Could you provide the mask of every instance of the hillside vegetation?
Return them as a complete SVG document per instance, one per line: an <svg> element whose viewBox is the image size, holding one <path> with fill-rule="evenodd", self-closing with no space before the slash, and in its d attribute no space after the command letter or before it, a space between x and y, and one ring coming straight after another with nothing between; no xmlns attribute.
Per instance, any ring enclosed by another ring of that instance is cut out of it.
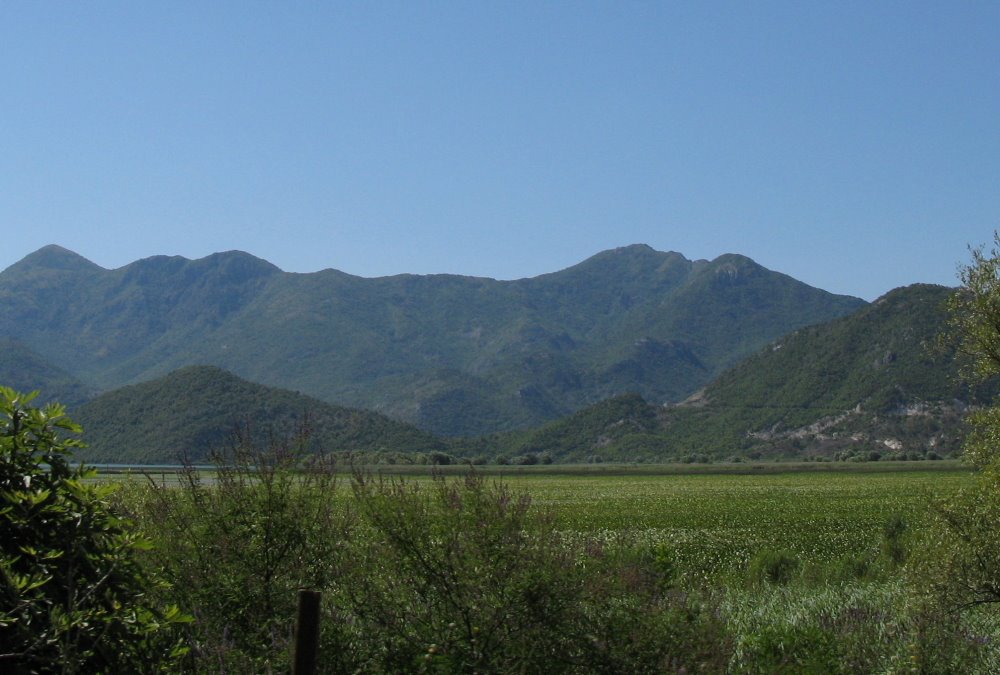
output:
<svg viewBox="0 0 1000 675"><path fill-rule="evenodd" d="M75 416L84 427L87 446L78 453L82 459L96 462L177 463L184 459L196 463L206 463L212 452L227 448L237 433L250 434L250 441L264 443L270 438L285 438L307 431L307 452L409 454L444 451L446 443L425 432L375 413L334 406L298 393L251 383L215 367L191 366L151 382L128 386L97 397L75 411Z"/></svg>
<svg viewBox="0 0 1000 675"><path fill-rule="evenodd" d="M604 252L560 272L513 281L442 275L359 278L332 269L308 274L285 273L269 263L240 252L221 253L197 260L159 255L108 271L58 246L45 247L0 273L0 335L23 343L54 367L69 373L90 388L105 391L163 376L183 366L205 364L221 367L254 382L291 389L331 403L375 410L440 434L470 436L539 425L610 397L634 391L652 403L678 402L763 345L795 329L842 316L865 305L863 301L815 289L736 254L702 262L638 245Z"/></svg>
<svg viewBox="0 0 1000 675"><path fill-rule="evenodd" d="M556 461L647 461L778 457L857 458L947 456L956 452L964 431L962 417L969 406L990 401L996 386L972 387L960 377L953 352L938 347L938 337L946 325L945 301L953 291L940 286L916 285L896 290L850 316L798 330L778 340L717 377L706 388L679 405L653 405L637 395L621 396L598 404L535 431L496 438L497 447L511 456L547 451Z"/></svg>

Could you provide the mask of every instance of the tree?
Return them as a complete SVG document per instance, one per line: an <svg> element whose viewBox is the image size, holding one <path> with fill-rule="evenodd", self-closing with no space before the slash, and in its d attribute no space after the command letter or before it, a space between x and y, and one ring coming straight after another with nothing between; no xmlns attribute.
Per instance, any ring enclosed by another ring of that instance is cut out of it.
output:
<svg viewBox="0 0 1000 675"><path fill-rule="evenodd" d="M974 382L982 383L1000 374L1000 233L994 233L994 248L987 252L984 246L971 250L972 262L960 268L961 286L949 301L949 330L944 338L956 348L959 357L963 359L963 373ZM996 472L1000 464L1000 406L994 405L970 415L972 431L964 448L964 457L979 468Z"/></svg>
<svg viewBox="0 0 1000 675"><path fill-rule="evenodd" d="M924 541L925 547L915 569L934 602L943 602L949 611L967 609L1000 603L1000 530L995 526L1000 520L1000 401L990 406L973 412L968 417L970 430L963 447L963 458L979 470L976 484L952 498L935 504L935 520ZM1000 374L1000 234L994 234L994 247L988 251L983 247L971 250L972 262L960 268L961 286L949 300L949 330L945 337L963 361L962 372L974 382L982 383Z"/></svg>
<svg viewBox="0 0 1000 675"><path fill-rule="evenodd" d="M129 521L116 514L109 501L115 486L93 482L94 470L71 463L71 452L83 443L64 434L80 434L81 428L65 417L63 406L52 404L40 409L29 405L38 393L25 395L0 386L0 671L17 673L52 672L153 672L164 669L183 652L171 628L187 619L174 607L159 607L147 600L150 590L161 582L144 569L138 557L148 543L137 535Z"/></svg>

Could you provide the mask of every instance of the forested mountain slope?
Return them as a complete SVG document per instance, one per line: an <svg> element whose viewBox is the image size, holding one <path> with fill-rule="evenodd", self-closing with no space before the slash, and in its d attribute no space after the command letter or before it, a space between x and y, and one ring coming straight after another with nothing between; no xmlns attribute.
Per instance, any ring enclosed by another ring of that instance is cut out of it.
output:
<svg viewBox="0 0 1000 675"><path fill-rule="evenodd" d="M617 397L530 432L503 437L499 447L509 454L547 451L558 461L713 458L810 457L857 456L950 455L957 451L963 430L961 419L968 406L990 401L996 387L971 388L960 376L953 351L939 348L938 337L946 326L945 302L952 290L941 286L915 285L893 291L850 316L797 330L774 342L713 380L706 388L679 405L653 405L636 395Z"/></svg>
<svg viewBox="0 0 1000 675"><path fill-rule="evenodd" d="M212 452L223 450L233 443L237 432L247 434L257 448L264 448L273 441L283 443L304 431L307 441L303 449L307 452L408 454L438 452L448 449L444 442L423 431L372 412L342 408L293 392L251 383L215 367L190 366L155 380L125 387L102 395L71 411L70 416L84 427L84 440L89 446L77 453L81 459L98 462L155 463L206 462Z"/></svg>
<svg viewBox="0 0 1000 675"><path fill-rule="evenodd" d="M697 261L638 245L607 251L560 272L512 281L444 275L361 278L333 270L304 274L285 273L269 263L240 252L221 253L197 260L159 255L108 271L63 248L47 246L0 273L0 335L27 345L45 361L79 379L87 387L106 390L155 378L187 365L212 364L255 382L297 390L328 402L375 410L441 434L470 435L535 426L612 396L634 391L655 403L678 402L763 345L795 329L850 313L866 304L859 299L833 295L764 268L740 255L724 255L712 261Z"/></svg>

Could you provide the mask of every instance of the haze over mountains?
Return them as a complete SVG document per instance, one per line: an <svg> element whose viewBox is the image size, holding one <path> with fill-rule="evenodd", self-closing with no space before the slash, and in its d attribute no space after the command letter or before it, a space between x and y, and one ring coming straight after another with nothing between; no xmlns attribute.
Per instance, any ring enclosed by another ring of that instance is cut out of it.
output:
<svg viewBox="0 0 1000 675"><path fill-rule="evenodd" d="M0 273L0 337L15 341L54 369L77 379L80 391L105 391L151 379L188 365L215 365L254 382L295 390L330 403L373 410L438 434L469 436L534 426L619 394L636 392L652 403L680 401L768 342L795 329L848 314L865 305L864 301L815 289L736 254L701 262L637 245L602 252L569 269L515 282L447 275L359 278L332 269L308 274L284 273L272 264L241 252L220 253L197 260L159 255L110 271L58 246L46 246Z"/></svg>

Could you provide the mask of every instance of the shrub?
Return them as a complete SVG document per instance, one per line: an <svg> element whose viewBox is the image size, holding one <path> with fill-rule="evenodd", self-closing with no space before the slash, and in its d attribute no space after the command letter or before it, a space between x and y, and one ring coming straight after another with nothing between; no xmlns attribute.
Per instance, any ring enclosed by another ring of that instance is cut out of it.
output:
<svg viewBox="0 0 1000 675"><path fill-rule="evenodd" d="M876 570L873 567L871 558L867 555L851 555L849 554L841 558L834 563L834 579L843 582L857 581L867 579L873 576Z"/></svg>
<svg viewBox="0 0 1000 675"><path fill-rule="evenodd" d="M747 637L743 646L750 665L748 671L754 673L845 673L852 672L843 665L834 635L814 625L771 624L760 628L757 632Z"/></svg>
<svg viewBox="0 0 1000 675"><path fill-rule="evenodd" d="M527 496L514 494L504 483L489 482L474 473L450 482L438 474L429 486L356 474L353 485L366 533L353 541L351 574L337 583L330 617L351 630L347 651L357 660L349 667L365 672L662 672L722 669L729 654L722 624L714 612L692 597L668 588L670 565L629 547L609 551L599 544L572 543L560 535L547 515L533 510Z"/></svg>
<svg viewBox="0 0 1000 675"><path fill-rule="evenodd" d="M1000 482L994 474L979 476L976 487L962 491L949 499L934 504L931 520L914 553L915 560L908 567L917 587L948 611L963 611L981 606L1000 604L1000 530L995 526L1000 518Z"/></svg>
<svg viewBox="0 0 1000 675"><path fill-rule="evenodd" d="M790 552L784 551L762 550L751 559L749 567L749 578L756 583L765 582L782 585L789 583L794 577L800 566L800 562L796 556Z"/></svg>
<svg viewBox="0 0 1000 675"><path fill-rule="evenodd" d="M907 551L905 536L909 527L901 515L895 513L886 523L883 529L881 548L883 554L892 566L898 567L906 561Z"/></svg>
<svg viewBox="0 0 1000 675"><path fill-rule="evenodd" d="M85 482L96 474L82 465L71 466L71 450L82 445L77 439L61 437L60 432L78 433L82 430L65 417L63 407L51 404L40 410L28 405L34 397L0 387L0 566L0 670L7 672L151 672L166 668L183 653L173 629L186 619L176 608L151 603L149 591L163 583L139 564L139 553L150 545L136 533L132 523L110 508L112 486Z"/></svg>
<svg viewBox="0 0 1000 675"><path fill-rule="evenodd" d="M337 507L335 474L327 457L304 455L308 432L305 428L289 439L271 439L265 448L256 446L245 427L234 432L229 446L214 455L215 471L204 477L189 465L182 474L180 487L151 485L135 501L158 544L156 560L174 582L173 596L196 617L189 631L192 665L199 670L257 672L287 670L299 587L321 589L332 583L350 521Z"/></svg>
<svg viewBox="0 0 1000 675"><path fill-rule="evenodd" d="M353 483L357 504L368 531L354 542L356 566L349 582L338 585L341 605L364 630L358 631L352 649L363 661L357 666L362 669L406 671L428 661L449 672L473 669L524 671L545 664L558 672L561 662L577 659L585 645L571 603L581 587L572 562L556 539L530 535L540 524L529 515L527 497L513 495L504 484L489 483L473 473L460 481L447 481L437 474L429 490L404 481L378 479L358 474Z"/></svg>

